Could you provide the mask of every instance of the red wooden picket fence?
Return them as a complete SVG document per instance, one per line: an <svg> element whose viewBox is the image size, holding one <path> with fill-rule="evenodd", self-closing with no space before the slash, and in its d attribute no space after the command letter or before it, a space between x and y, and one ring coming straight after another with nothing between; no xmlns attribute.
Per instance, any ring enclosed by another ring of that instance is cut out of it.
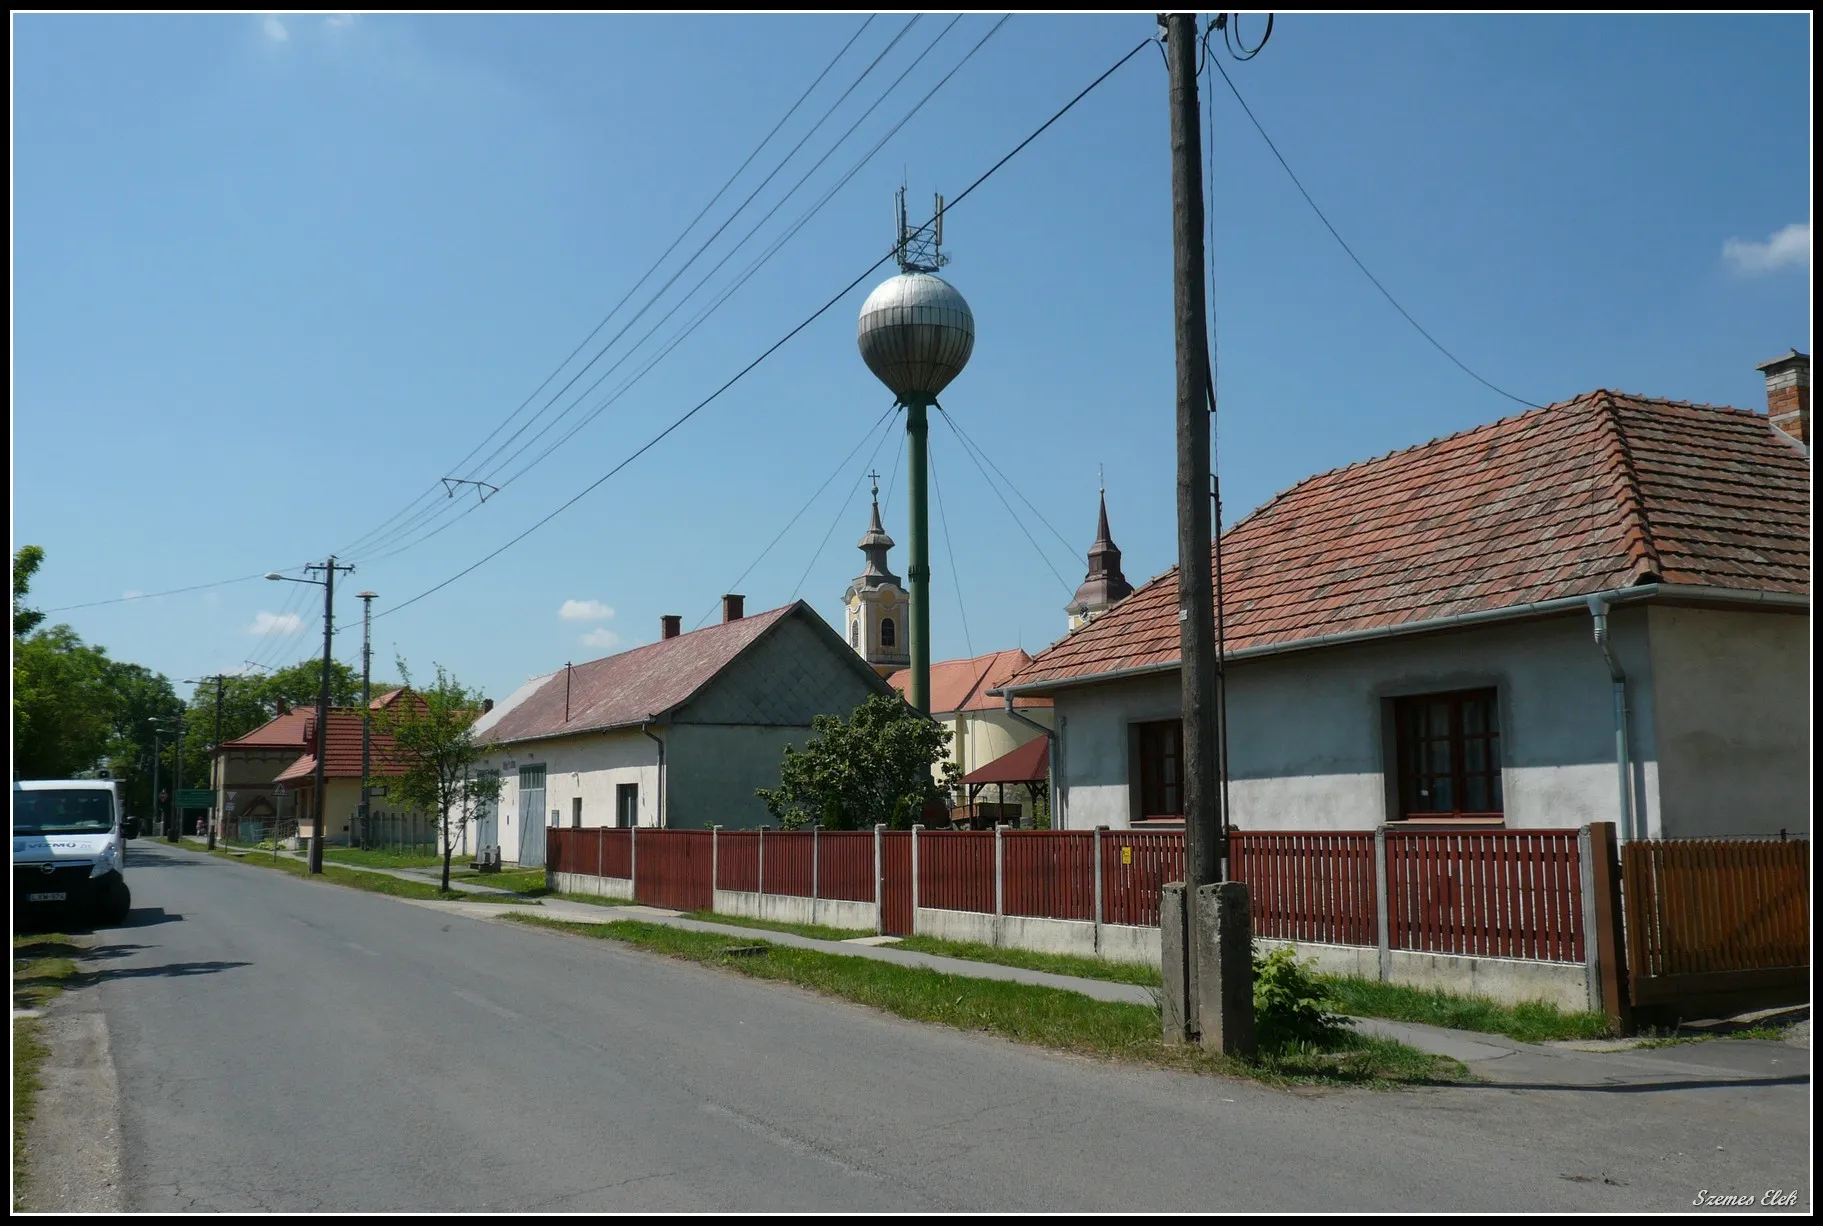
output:
<svg viewBox="0 0 1823 1226"><path fill-rule="evenodd" d="M1580 859L1576 830L1556 831L1396 832L1387 836L1388 921L1392 948L1451 954L1572 962L1585 960Z"/></svg>
<svg viewBox="0 0 1823 1226"><path fill-rule="evenodd" d="M1391 949L1566 962L1585 960L1585 938L1577 831L1393 831L1386 833L1387 943ZM887 930L910 929L911 834L891 831L876 853L874 832L734 831L551 829L546 862L554 872L634 877L637 900L674 909L708 909L715 889L870 902L878 895L895 915ZM1156 926L1163 885L1183 878L1184 843L1181 831L1099 831L922 831L916 837L917 902L921 907L993 914L996 910L996 856L1000 857L1000 911L1007 916L1095 921L1096 843L1100 841L1101 921L1110 924ZM1255 933L1264 938L1366 946L1379 943L1375 835L1370 832L1248 832L1235 832L1230 841L1231 872L1251 888Z"/></svg>
<svg viewBox="0 0 1823 1226"><path fill-rule="evenodd" d="M1090 832L1009 831L1003 834L1003 907L1006 915L1092 921L1095 917L1094 834Z"/></svg>
<svg viewBox="0 0 1823 1226"><path fill-rule="evenodd" d="M1372 946L1377 943L1377 892L1373 832L1272 833L1235 832L1229 842L1231 876L1249 885L1255 935L1272 939Z"/></svg>
<svg viewBox="0 0 1823 1226"><path fill-rule="evenodd" d="M917 845L918 859L918 906L929 908L992 913L994 909L994 836L993 832L941 831L919 833Z"/></svg>

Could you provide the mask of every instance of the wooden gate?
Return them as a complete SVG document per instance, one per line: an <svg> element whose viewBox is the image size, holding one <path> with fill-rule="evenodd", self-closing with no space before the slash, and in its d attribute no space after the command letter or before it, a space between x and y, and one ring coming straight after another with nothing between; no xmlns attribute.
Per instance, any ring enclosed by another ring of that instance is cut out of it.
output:
<svg viewBox="0 0 1823 1226"><path fill-rule="evenodd" d="M885 935L911 936L913 922L911 833L907 831L887 831L882 833L882 928Z"/></svg>
<svg viewBox="0 0 1823 1226"><path fill-rule="evenodd" d="M640 903L677 911L710 910L713 898L713 836L711 832L667 830L637 836L634 895Z"/></svg>
<svg viewBox="0 0 1823 1226"><path fill-rule="evenodd" d="M1622 853L1627 960L1632 1002L1637 1006L1683 1004L1729 997L1751 997L1739 1005L1798 1003L1807 998L1809 971L1808 840L1785 842L1734 840L1641 841L1625 843Z"/></svg>
<svg viewBox="0 0 1823 1226"><path fill-rule="evenodd" d="M544 815L546 772L544 765L520 767L518 791L517 863L522 867L539 867L544 863L545 836L546 824Z"/></svg>

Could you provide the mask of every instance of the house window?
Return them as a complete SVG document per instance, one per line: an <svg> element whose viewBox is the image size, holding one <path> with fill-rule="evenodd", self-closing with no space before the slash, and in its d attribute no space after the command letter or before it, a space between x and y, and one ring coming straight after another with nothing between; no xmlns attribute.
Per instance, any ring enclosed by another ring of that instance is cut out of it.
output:
<svg viewBox="0 0 1823 1226"><path fill-rule="evenodd" d="M582 824L582 800L579 796L572 799L571 828L580 828Z"/></svg>
<svg viewBox="0 0 1823 1226"><path fill-rule="evenodd" d="M1495 690L1479 690L1399 698L1394 704L1398 743L1400 818L1410 821L1473 821L1495 823L1503 819L1498 722Z"/></svg>
<svg viewBox="0 0 1823 1226"><path fill-rule="evenodd" d="M638 796L638 784L619 784L616 790L616 825L623 828L630 828L637 825Z"/></svg>
<svg viewBox="0 0 1823 1226"><path fill-rule="evenodd" d="M896 646L896 628L893 618L881 618L880 627L880 643L883 648L891 648Z"/></svg>
<svg viewBox="0 0 1823 1226"><path fill-rule="evenodd" d="M1181 720L1169 720L1136 725L1141 818L1181 817L1183 812Z"/></svg>

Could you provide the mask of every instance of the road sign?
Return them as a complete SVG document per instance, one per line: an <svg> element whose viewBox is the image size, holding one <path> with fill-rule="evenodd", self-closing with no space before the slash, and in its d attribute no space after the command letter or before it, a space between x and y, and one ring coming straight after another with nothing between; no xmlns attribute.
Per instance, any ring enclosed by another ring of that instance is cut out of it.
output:
<svg viewBox="0 0 1823 1226"><path fill-rule="evenodd" d="M178 807L183 809L208 808L214 803L214 792L208 789L187 789L178 790L177 797Z"/></svg>

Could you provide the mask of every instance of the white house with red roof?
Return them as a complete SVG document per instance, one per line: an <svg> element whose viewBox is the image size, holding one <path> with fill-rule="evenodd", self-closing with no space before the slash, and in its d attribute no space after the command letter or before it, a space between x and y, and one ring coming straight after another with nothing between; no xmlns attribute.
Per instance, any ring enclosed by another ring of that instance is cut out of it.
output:
<svg viewBox="0 0 1823 1226"><path fill-rule="evenodd" d="M1615 820L1624 838L1808 832L1810 805L1810 568L1809 357L1794 352L1766 365L1770 414L1599 391L1302 481L1235 524L1222 538L1231 822L1243 829L1362 829L1385 823L1560 827ZM1041 653L997 692L1054 701L1056 825L1074 829L1182 820L1176 568L1150 581Z"/></svg>
<svg viewBox="0 0 1823 1226"><path fill-rule="evenodd" d="M1051 700L1035 696L1017 698L1010 710L1004 700L989 693L1031 662L1031 656L1017 648L970 658L939 662L931 666L930 716L953 734L947 756L964 775L1001 758L1034 741L1048 740ZM1032 814L1021 801L976 804L966 794L959 798L958 820L974 819L1030 826ZM902 696L910 694L910 669L894 671L887 680Z"/></svg>
<svg viewBox="0 0 1823 1226"><path fill-rule="evenodd" d="M846 716L871 695L893 692L884 680L804 601L747 617L741 595L724 596L722 623L684 634L677 616L664 616L660 641L532 679L478 721L475 733L490 749L478 769L498 772L503 782L497 807L481 820L480 846L499 846L504 861L534 866L544 861L544 832L549 826L756 827L770 820L754 789L777 785L784 748L805 743L816 714Z"/></svg>

